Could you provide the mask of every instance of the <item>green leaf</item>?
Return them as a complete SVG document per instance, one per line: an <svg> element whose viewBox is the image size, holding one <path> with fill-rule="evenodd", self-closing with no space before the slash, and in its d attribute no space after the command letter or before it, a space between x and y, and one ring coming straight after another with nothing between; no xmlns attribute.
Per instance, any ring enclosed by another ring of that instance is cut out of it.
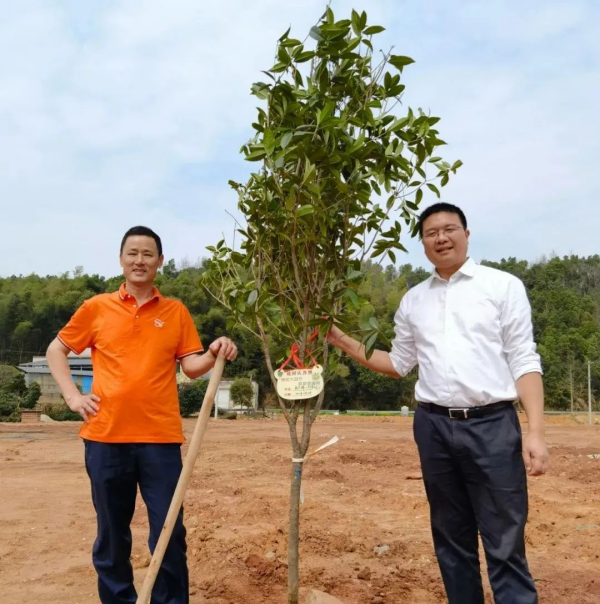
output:
<svg viewBox="0 0 600 604"><path fill-rule="evenodd" d="M310 30L309 35L314 39L319 42L324 40L325 39L319 27L317 26L313 26Z"/></svg>
<svg viewBox="0 0 600 604"><path fill-rule="evenodd" d="M378 333L374 331L367 339L365 343L365 353L367 358L371 357L376 345L378 337Z"/></svg>
<svg viewBox="0 0 600 604"><path fill-rule="evenodd" d="M298 63L302 63L307 61L311 59L317 54L313 51L306 51L299 54L295 57L295 61Z"/></svg>
<svg viewBox="0 0 600 604"><path fill-rule="evenodd" d="M305 184L310 180L314 173L316 168L315 164L311 164L309 160L307 158L306 162L304 176L302 183L303 185Z"/></svg>
<svg viewBox="0 0 600 604"><path fill-rule="evenodd" d="M394 252L390 250L388 251L388 255L392 261L393 264L396 264L396 257Z"/></svg>
<svg viewBox="0 0 600 604"><path fill-rule="evenodd" d="M367 39L361 39L362 43L366 45L372 52L373 50L373 46L371 42Z"/></svg>
<svg viewBox="0 0 600 604"><path fill-rule="evenodd" d="M261 72L263 73L273 80L276 81L273 75L267 71L262 70Z"/></svg>
<svg viewBox="0 0 600 604"><path fill-rule="evenodd" d="M280 62L276 64L268 71L270 71L274 73L279 73L285 71L288 65L286 63Z"/></svg>
<svg viewBox="0 0 600 604"><path fill-rule="evenodd" d="M284 150L288 146L292 138L294 133L292 131L287 131L282 137L281 142L281 146Z"/></svg>
<svg viewBox="0 0 600 604"><path fill-rule="evenodd" d="M296 196L294 190L292 189L289 194L286 200L286 209L289 211L293 210L294 207L296 202Z"/></svg>
<svg viewBox="0 0 600 604"><path fill-rule="evenodd" d="M363 272L358 270L351 269L349 268L346 275L346 280L350 281L354 281L358 279L363 277Z"/></svg>
<svg viewBox="0 0 600 604"><path fill-rule="evenodd" d="M452 165L451 169L454 173L457 169L463 165L463 162L460 160L458 160Z"/></svg>
<svg viewBox="0 0 600 604"><path fill-rule="evenodd" d="M415 62L412 58L405 56L395 55L391 55L388 62L402 72L404 67Z"/></svg>
<svg viewBox="0 0 600 604"><path fill-rule="evenodd" d="M291 25L286 32L280 37L278 41L281 42L288 38L288 34L289 34L291 30Z"/></svg>
<svg viewBox="0 0 600 604"><path fill-rule="evenodd" d="M381 26L371 26L366 29L362 32L366 35L372 35L385 31L385 28Z"/></svg>
<svg viewBox="0 0 600 604"><path fill-rule="evenodd" d="M360 303L357 293L356 292L356 291L350 288L346 288L346 295L350 300L355 307L359 309Z"/></svg>
<svg viewBox="0 0 600 604"><path fill-rule="evenodd" d="M258 289L257 291L256 289L252 291L248 297L247 301L247 305L249 306L253 306L256 301L258 297Z"/></svg>
<svg viewBox="0 0 600 604"><path fill-rule="evenodd" d="M369 318L369 323L372 328L378 330L379 328L379 324L377 318L374 316L373 316Z"/></svg>
<svg viewBox="0 0 600 604"><path fill-rule="evenodd" d="M314 213L314 206L308 204L300 207L297 212L297 216L299 217Z"/></svg>
<svg viewBox="0 0 600 604"><path fill-rule="evenodd" d="M287 64L290 60L290 56L286 50L282 45L278 49L277 56L280 62Z"/></svg>
<svg viewBox="0 0 600 604"><path fill-rule="evenodd" d="M266 156L266 152L263 147L255 150L248 154L245 158L248 161L258 161L262 159Z"/></svg>
<svg viewBox="0 0 600 604"><path fill-rule="evenodd" d="M419 190L418 188L415 198L415 202L418 206L422 200L423 196L423 190L421 187Z"/></svg>
<svg viewBox="0 0 600 604"><path fill-rule="evenodd" d="M364 10L361 14L360 19L360 26L361 32L366 27L367 23L367 14Z"/></svg>
<svg viewBox="0 0 600 604"><path fill-rule="evenodd" d="M352 10L351 17L352 24L352 28L354 32L357 36L360 35L361 31L360 22L361 21L360 16L356 10Z"/></svg>
<svg viewBox="0 0 600 604"><path fill-rule="evenodd" d="M430 190L435 193L438 198L440 198L441 195L439 190L434 184L428 183L427 185Z"/></svg>
<svg viewBox="0 0 600 604"><path fill-rule="evenodd" d="M263 145L267 155L271 155L275 149L276 143L275 138L271 129L267 128L264 133L263 140Z"/></svg>
<svg viewBox="0 0 600 604"><path fill-rule="evenodd" d="M281 45L287 48L288 47L294 47L298 46L302 44L300 40L294 39L287 39L281 43Z"/></svg>

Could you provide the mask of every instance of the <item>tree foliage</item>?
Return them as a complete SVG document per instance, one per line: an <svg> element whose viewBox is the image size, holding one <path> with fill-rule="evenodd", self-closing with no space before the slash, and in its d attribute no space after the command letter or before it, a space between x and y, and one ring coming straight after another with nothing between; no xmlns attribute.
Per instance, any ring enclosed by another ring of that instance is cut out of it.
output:
<svg viewBox="0 0 600 604"><path fill-rule="evenodd" d="M0 421L19 421L19 409L24 408L28 409L34 407L39 398L40 388L39 384L34 383L27 389L23 373L12 367L0 365Z"/></svg>
<svg viewBox="0 0 600 604"><path fill-rule="evenodd" d="M187 384L180 385L178 390L179 398L180 412L183 417L188 417L194 413L199 412L208 386L208 380L197 380Z"/></svg>
<svg viewBox="0 0 600 604"><path fill-rule="evenodd" d="M232 382L230 389L230 397L235 406L248 407L252 406L254 398L254 392L251 379L239 377Z"/></svg>
<svg viewBox="0 0 600 604"><path fill-rule="evenodd" d="M405 250L400 235L416 233L416 212L426 190L439 196L439 186L444 186L462 162L448 163L433 154L444 144L437 129L438 118L402 107L402 71L413 59L385 52L380 59L373 51L372 36L384 29L379 26L367 27L367 15L354 12L351 19L337 21L329 8L320 24L309 33L318 43L313 51L286 33L279 39L276 64L266 73L270 81L254 83L251 92L267 106L258 110L254 138L242 148L247 160L262 163L245 184L230 182L239 195L239 208L247 224L240 226L241 253L227 246L223 240L209 249L213 254L207 275L212 286L220 288L219 300L242 322L262 336L279 334L289 340L304 341L309 327L322 324L324 332L333 321L351 329L342 310L347 302L357 308L361 306L360 285L364 276L360 266L371 258L396 260L396 252ZM376 318L364 325L363 340L369 354L381 335Z"/></svg>

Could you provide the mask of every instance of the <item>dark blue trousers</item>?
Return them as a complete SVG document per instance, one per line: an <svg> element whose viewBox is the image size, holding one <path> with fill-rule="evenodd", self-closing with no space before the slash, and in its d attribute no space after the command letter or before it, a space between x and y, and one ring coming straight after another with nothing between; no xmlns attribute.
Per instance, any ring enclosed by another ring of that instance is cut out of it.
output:
<svg viewBox="0 0 600 604"><path fill-rule="evenodd" d="M414 433L419 452L426 491L430 506L433 541L449 604L484 604L478 547L478 531L481 536L488 566L488 573L496 604L538 604L537 593L527 565L525 553L524 532L528 511L527 479L522 454L521 430L515 408L510 407L479 418L455 419L433 413L419 406L415 414Z"/></svg>
<svg viewBox="0 0 600 604"><path fill-rule="evenodd" d="M153 552L163 527L171 500L182 468L180 444L110 444L85 440L85 462L91 485L93 503L97 514L97 536L93 549L93 562L98 575L98 587L101 604L135 604L137 597L133 582L133 572L130 560L132 541L130 525L134 513L138 485L143 499L147 507L150 529L148 545ZM186 556L186 533L183 523L183 510L181 510L153 590L151 604L189 604L189 583Z"/></svg>

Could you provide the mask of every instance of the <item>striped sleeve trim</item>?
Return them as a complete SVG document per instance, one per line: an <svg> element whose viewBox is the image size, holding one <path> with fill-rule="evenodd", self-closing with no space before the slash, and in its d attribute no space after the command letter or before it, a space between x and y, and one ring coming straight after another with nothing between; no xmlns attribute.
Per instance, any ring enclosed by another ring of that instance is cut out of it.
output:
<svg viewBox="0 0 600 604"><path fill-rule="evenodd" d="M189 352L177 357L176 356L177 360L180 360L184 358L195 354L199 354L205 351L203 350L205 349L200 349L193 351Z"/></svg>
<svg viewBox="0 0 600 604"><path fill-rule="evenodd" d="M57 334L57 339L66 347L74 353L74 354L78 355L83 351L78 351L76 350L68 344L58 335Z"/></svg>

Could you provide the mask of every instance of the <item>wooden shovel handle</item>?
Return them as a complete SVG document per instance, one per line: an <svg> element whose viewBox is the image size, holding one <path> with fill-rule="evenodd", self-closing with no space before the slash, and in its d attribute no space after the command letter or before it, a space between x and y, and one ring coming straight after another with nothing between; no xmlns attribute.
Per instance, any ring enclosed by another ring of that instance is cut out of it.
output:
<svg viewBox="0 0 600 604"><path fill-rule="evenodd" d="M178 515L181 508L205 432L211 413L212 404L215 398L225 363L225 359L219 355L214 366L200 412L177 485L166 518L164 525L147 572L145 580L137 600L137 604L149 604L153 587L167 548Z"/></svg>

